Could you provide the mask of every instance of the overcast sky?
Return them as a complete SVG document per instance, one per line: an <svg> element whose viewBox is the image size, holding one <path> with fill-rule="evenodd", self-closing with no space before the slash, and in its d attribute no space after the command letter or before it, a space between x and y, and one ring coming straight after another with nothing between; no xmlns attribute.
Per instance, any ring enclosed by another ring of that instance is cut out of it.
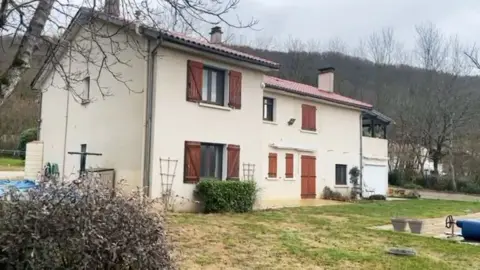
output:
<svg viewBox="0 0 480 270"><path fill-rule="evenodd" d="M475 43L480 44L480 0L241 0L239 7L235 12L244 20L253 17L260 21L256 27L261 31L241 31L242 39L254 39L258 36L273 36L277 40L285 40L290 36L304 40L315 39L326 45L331 38L340 38L350 47L354 47L360 38L367 36L374 31L378 31L385 27L390 27L394 29L396 38L407 47L413 45L415 32L414 25L426 22L433 22L445 35L457 34L463 43Z"/></svg>

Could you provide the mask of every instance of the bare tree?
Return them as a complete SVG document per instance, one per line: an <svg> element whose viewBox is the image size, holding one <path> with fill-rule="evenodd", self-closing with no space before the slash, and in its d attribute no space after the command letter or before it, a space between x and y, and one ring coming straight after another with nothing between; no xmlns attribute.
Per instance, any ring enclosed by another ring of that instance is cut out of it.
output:
<svg viewBox="0 0 480 270"><path fill-rule="evenodd" d="M438 175L438 167L451 148L454 133L468 127L475 119L474 100L479 97L469 87L469 81L461 76L470 74L470 70L463 54L464 48L456 37L446 38L440 32L432 23L416 26L417 38L415 52L416 63L422 68L421 77L411 81L409 94L403 98L405 114L405 120L411 128L409 131L412 144L427 149L429 158L433 161L434 171ZM451 183L456 186L454 179Z"/></svg>
<svg viewBox="0 0 480 270"><path fill-rule="evenodd" d="M307 78L307 72L309 65L310 60L309 55L306 44L301 40L290 36L285 43L285 47L290 57L289 61L285 63L285 67L283 76L291 80L294 80L300 82L304 82Z"/></svg>
<svg viewBox="0 0 480 270"><path fill-rule="evenodd" d="M0 76L0 107L4 104L7 98L11 96L25 72L31 68L32 56L41 43L46 43L51 48L48 52L54 68L64 81L67 89L71 90L71 85L84 78L84 74L71 74L60 62L55 52L60 48L68 49L68 55L79 58L83 61L96 68L97 75L97 83L100 90L105 89L98 80L101 74L107 73L111 76L120 81L131 91L127 83L115 70L114 65L128 65L128 61L119 57L120 52L128 46L140 52L144 49L135 38L131 37L125 42L116 41L115 37L118 33L130 31L140 24L147 27L151 27L174 30L198 35L200 38L204 38L196 23L216 25L221 24L236 28L248 28L257 23L253 19L244 24L239 20L233 22L227 19L227 14L237 7L241 0L179 0L175 1L165 0L146 1L134 0L110 0L78 3L68 0L26 0L19 2L15 0L1 0L0 11L0 36L23 37L11 64ZM88 7L94 12L103 12L117 18L122 22L123 26L118 29L107 34L103 31L106 26L93 23L86 24L81 28L85 34L83 40L77 44L71 44L64 37L53 37L52 33L63 31L67 28L67 22L72 21L81 5ZM100 50L100 55L91 56L93 46ZM101 44L104 39L110 39L109 44ZM103 96L109 93L102 91ZM89 42L89 46L84 45Z"/></svg>

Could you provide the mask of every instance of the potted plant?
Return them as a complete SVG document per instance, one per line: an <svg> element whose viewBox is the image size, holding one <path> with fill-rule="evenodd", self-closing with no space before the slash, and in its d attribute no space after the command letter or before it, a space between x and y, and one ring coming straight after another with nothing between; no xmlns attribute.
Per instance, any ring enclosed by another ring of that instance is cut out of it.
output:
<svg viewBox="0 0 480 270"><path fill-rule="evenodd" d="M395 218L391 218L391 222L393 226L394 230L394 231L399 232L403 232L405 231L408 220L407 218L399 217L393 217Z"/></svg>
<svg viewBox="0 0 480 270"><path fill-rule="evenodd" d="M349 172L350 178L350 183L351 183L353 187L351 191L351 199L357 199L362 196L362 189L359 182L361 172L359 168L355 166L356 167L351 168Z"/></svg>
<svg viewBox="0 0 480 270"><path fill-rule="evenodd" d="M421 233L423 226L423 221L421 220L413 219L408 221L409 227L412 233L419 234Z"/></svg>

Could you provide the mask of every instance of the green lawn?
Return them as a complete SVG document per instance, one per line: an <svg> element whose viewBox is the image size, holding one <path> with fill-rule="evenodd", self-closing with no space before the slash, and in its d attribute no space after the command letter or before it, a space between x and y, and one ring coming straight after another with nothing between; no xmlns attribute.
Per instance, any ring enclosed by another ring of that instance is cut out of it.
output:
<svg viewBox="0 0 480 270"><path fill-rule="evenodd" d="M23 170L24 164L24 160L11 158L5 157L0 157L0 171L13 170Z"/></svg>
<svg viewBox="0 0 480 270"><path fill-rule="evenodd" d="M375 202L317 207L290 208L241 214L210 215L192 214L171 214L168 218L170 235L174 246L175 254L181 269L436 269L477 269L480 264L480 246L475 246L404 233L366 229L366 227L388 224L391 216L398 216L422 218L431 217L443 217L450 214L465 214L465 211L480 212L480 203L451 201L427 200L411 200L407 201ZM386 248L395 246L403 246L415 248L419 254L415 257L396 257L385 253Z"/></svg>

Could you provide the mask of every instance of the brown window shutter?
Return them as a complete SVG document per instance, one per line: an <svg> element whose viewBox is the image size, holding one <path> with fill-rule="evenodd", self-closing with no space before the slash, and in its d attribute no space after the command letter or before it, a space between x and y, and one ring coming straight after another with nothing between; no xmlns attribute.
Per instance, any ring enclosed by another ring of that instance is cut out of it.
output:
<svg viewBox="0 0 480 270"><path fill-rule="evenodd" d="M199 182L200 178L200 172L201 150L201 146L199 142L185 141L185 150L184 173L184 183L195 183Z"/></svg>
<svg viewBox="0 0 480 270"><path fill-rule="evenodd" d="M269 157L268 177L273 178L277 177L277 154L275 153L269 153Z"/></svg>
<svg viewBox="0 0 480 270"><path fill-rule="evenodd" d="M242 73L235 71L231 70L229 73L229 106L236 109L241 109L241 101L242 79Z"/></svg>
<svg viewBox="0 0 480 270"><path fill-rule="evenodd" d="M231 145L231 144L227 146L227 179L230 180L239 180L239 176L240 146L238 145Z"/></svg>
<svg viewBox="0 0 480 270"><path fill-rule="evenodd" d="M286 170L285 177L288 178L293 178L294 163L293 158L293 154L289 153L288 152L285 156L286 166Z"/></svg>
<svg viewBox="0 0 480 270"><path fill-rule="evenodd" d="M316 107L314 106L310 106L310 126L311 130L316 131Z"/></svg>
<svg viewBox="0 0 480 270"><path fill-rule="evenodd" d="M190 101L201 101L202 97L201 97L203 82L203 63L194 61L192 60L188 60L187 77L187 100Z"/></svg>
<svg viewBox="0 0 480 270"><path fill-rule="evenodd" d="M302 104L302 129L315 131L316 129L316 107L310 105Z"/></svg>

